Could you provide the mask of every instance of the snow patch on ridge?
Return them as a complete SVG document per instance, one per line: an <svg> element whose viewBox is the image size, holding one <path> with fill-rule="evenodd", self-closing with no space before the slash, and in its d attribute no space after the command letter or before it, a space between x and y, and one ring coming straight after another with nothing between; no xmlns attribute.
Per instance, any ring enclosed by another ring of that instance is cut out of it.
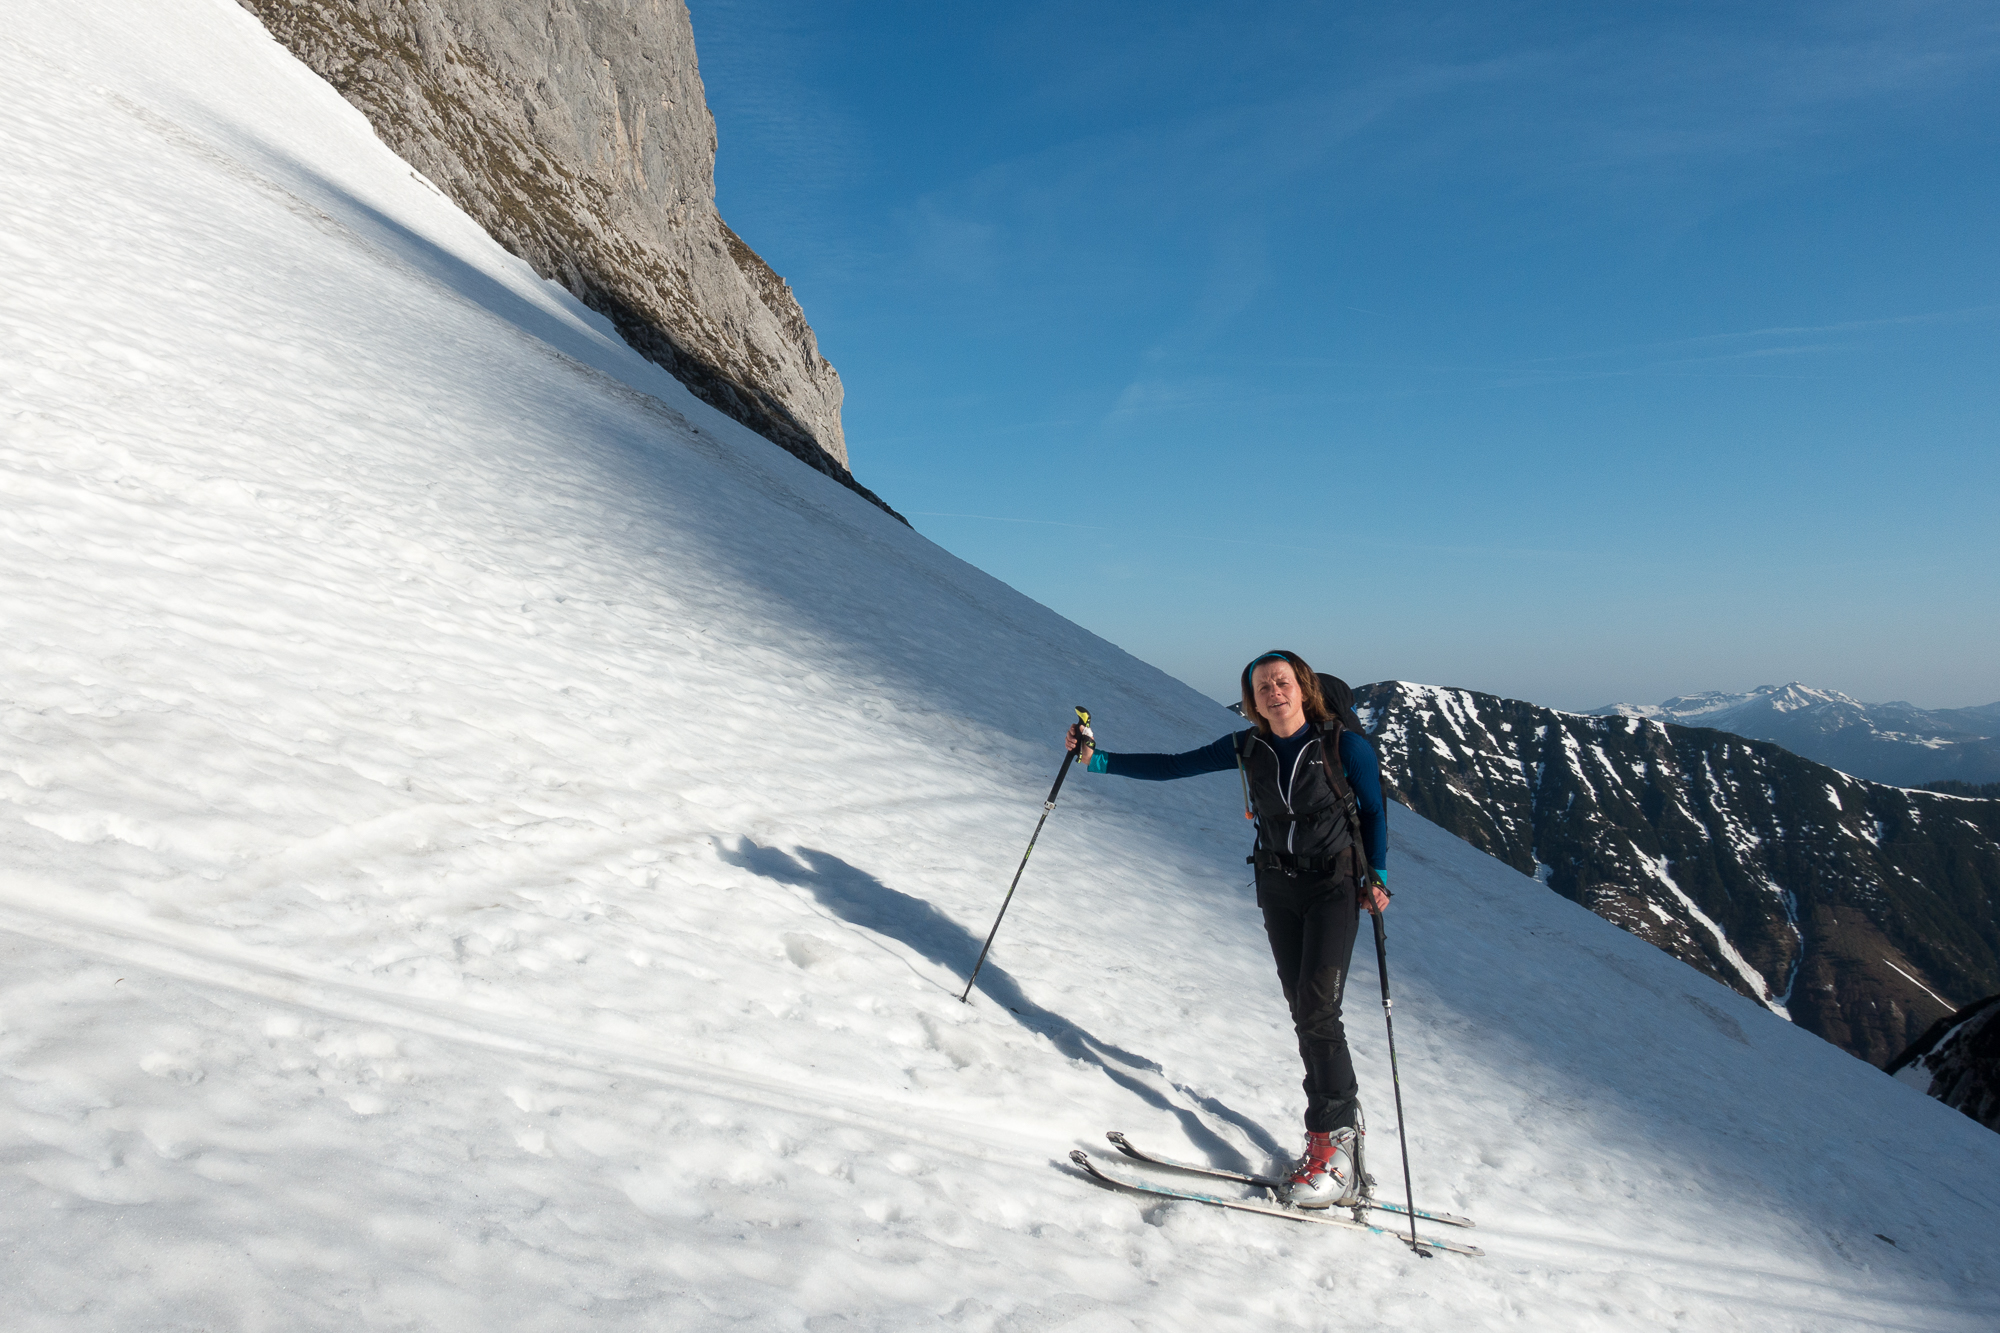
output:
<svg viewBox="0 0 2000 1333"><path fill-rule="evenodd" d="M1720 925L1699 908L1674 880L1668 870L1668 861L1665 856L1650 857L1634 849L1634 854L1637 861L1676 898L1688 914L1705 928L1715 940L1719 951L1766 1007L1789 1022L1790 1016L1785 1007L1773 998L1768 982L1735 948Z"/></svg>

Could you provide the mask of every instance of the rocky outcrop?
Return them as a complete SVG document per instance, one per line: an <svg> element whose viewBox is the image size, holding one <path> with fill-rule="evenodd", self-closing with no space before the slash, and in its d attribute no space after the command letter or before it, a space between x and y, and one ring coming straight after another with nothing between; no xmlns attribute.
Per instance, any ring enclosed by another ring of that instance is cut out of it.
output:
<svg viewBox="0 0 2000 1333"><path fill-rule="evenodd" d="M608 318L635 349L669 371L705 401L887 509L852 478L840 420L842 387L788 285L721 220L714 205L715 130L697 64L690 18L682 0L240 0L276 38L366 115L379 136L514 253Z"/></svg>
<svg viewBox="0 0 2000 1333"><path fill-rule="evenodd" d="M1988 997L1941 1019L1888 1066L1888 1072L1996 1131L2000 1131L2000 994Z"/></svg>
<svg viewBox="0 0 2000 1333"><path fill-rule="evenodd" d="M1354 706L1380 753L1387 787L1413 809L1562 894L1873 1064L1884 1064L1943 1012L2000 989L2000 804L1867 783L1759 740L1647 719L1572 714L1474 692L1388 681L1358 689Z"/></svg>

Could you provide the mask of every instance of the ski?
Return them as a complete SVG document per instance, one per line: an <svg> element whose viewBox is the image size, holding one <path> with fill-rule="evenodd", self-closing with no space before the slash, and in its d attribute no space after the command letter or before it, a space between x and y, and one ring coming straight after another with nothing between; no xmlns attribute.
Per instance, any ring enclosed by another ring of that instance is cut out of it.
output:
<svg viewBox="0 0 2000 1333"><path fill-rule="evenodd" d="M1283 1218L1288 1220L1375 1233L1411 1244L1409 1236L1364 1222L1250 1199L1235 1199L1181 1190L1119 1175L1093 1162L1081 1149L1070 1152L1071 1160L1092 1177L1115 1188L1166 1198L1196 1202ZM1418 1238L1413 1244L1427 1250L1445 1251L1482 1258L1485 1252L1475 1246L1428 1238Z"/></svg>
<svg viewBox="0 0 2000 1333"><path fill-rule="evenodd" d="M1283 1181L1276 1178L1181 1161L1137 1148L1121 1131L1111 1131L1105 1136L1121 1153L1134 1160L1189 1173L1253 1185L1276 1191L1282 1187ZM1418 1209L1415 1215L1420 1219L1457 1227L1469 1228L1475 1226L1473 1220L1451 1214ZM1371 1195L1359 1207L1380 1210L1406 1217L1410 1214L1404 1205L1375 1199Z"/></svg>

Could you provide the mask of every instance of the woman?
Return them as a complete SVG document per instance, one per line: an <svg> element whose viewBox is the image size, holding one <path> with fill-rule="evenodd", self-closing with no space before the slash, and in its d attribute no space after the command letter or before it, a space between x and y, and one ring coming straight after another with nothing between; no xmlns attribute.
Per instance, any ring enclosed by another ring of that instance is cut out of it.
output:
<svg viewBox="0 0 2000 1333"><path fill-rule="evenodd" d="M1072 726L1067 742L1090 771L1159 781L1239 768L1258 834L1253 857L1257 897L1304 1063L1306 1149L1285 1184L1285 1201L1304 1209L1352 1205L1367 1191L1358 1159L1364 1127L1340 1006L1362 906L1376 913L1386 908L1386 827L1377 759L1365 736L1335 720L1318 678L1295 653L1277 650L1254 659L1241 673L1242 712L1255 726L1180 755L1096 751L1091 737Z"/></svg>

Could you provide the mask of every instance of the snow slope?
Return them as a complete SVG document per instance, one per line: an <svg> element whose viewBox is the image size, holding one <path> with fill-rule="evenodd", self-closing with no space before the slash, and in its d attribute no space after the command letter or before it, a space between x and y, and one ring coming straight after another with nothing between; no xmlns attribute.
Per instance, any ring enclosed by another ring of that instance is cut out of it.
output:
<svg viewBox="0 0 2000 1333"><path fill-rule="evenodd" d="M456 214L228 0L159 0L123 7L9 1L1 46L0 349L0 513L0 1270L11 1329L705 1328L1221 1329L1992 1328L2000 1297L1992 1235L2000 1137L1825 1045L1409 814L1395 815L1391 940L1412 1157L1424 1200L1478 1217L1488 1258L1420 1260L1390 1241L1103 1192L1064 1161L1113 1126L1170 1150L1261 1167L1294 1147L1298 1074L1243 874L1234 782L1073 782L1043 838L973 1007L954 997L1038 809L1069 703L1089 703L1111 748L1186 747L1227 729L1214 704L1014 593L695 401ZM1357 961L1354 1029L1384 1185L1398 1176L1371 961Z"/></svg>

